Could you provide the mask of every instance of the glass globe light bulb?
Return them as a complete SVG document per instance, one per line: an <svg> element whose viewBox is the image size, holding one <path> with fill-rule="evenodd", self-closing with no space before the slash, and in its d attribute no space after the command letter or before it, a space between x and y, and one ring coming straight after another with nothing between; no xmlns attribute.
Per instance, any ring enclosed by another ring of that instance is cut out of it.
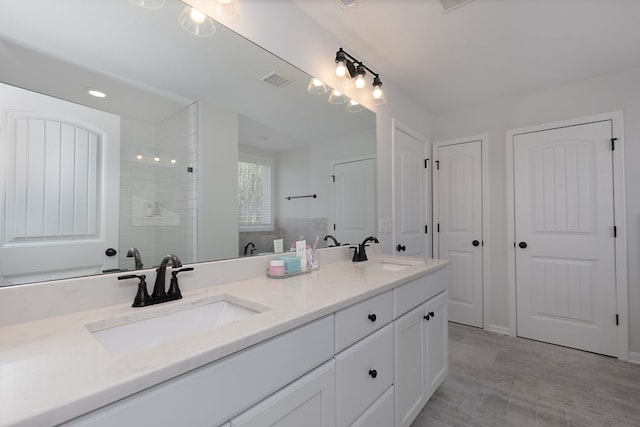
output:
<svg viewBox="0 0 640 427"><path fill-rule="evenodd" d="M192 21L198 24L203 23L206 18L206 15L199 11L193 8L192 8L190 13L190 17Z"/></svg>
<svg viewBox="0 0 640 427"><path fill-rule="evenodd" d="M365 84L365 80L363 75L359 74L356 79L355 83L355 87L361 89L359 88L364 88Z"/></svg>
<svg viewBox="0 0 640 427"><path fill-rule="evenodd" d="M346 66L344 61L339 61L337 66L336 69L336 75L339 77L344 77L346 74Z"/></svg>
<svg viewBox="0 0 640 427"><path fill-rule="evenodd" d="M374 87L373 92L372 94L374 99L378 99L382 98L383 93L381 88L377 85L375 86Z"/></svg>

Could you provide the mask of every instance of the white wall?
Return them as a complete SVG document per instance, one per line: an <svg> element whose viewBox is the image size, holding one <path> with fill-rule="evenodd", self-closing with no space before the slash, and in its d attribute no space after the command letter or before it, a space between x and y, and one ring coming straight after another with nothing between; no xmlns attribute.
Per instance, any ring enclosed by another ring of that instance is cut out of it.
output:
<svg viewBox="0 0 640 427"><path fill-rule="evenodd" d="M624 112L624 134L627 193L627 225L622 225L628 240L628 253L630 352L640 353L640 262L640 193L635 189L636 183L640 182L640 170L635 163L640 157L640 68L537 92L529 95L506 99L433 116L431 138L436 141L485 133L489 133L489 209L490 213L489 236L485 240L488 246L490 261L490 310L487 318L491 325L505 328L509 326L507 292L507 268L506 261L508 244L507 240L505 130L618 110Z"/></svg>
<svg viewBox="0 0 640 427"><path fill-rule="evenodd" d="M338 39L321 26L292 2L285 0L242 0L239 16L222 21L228 27L306 72L322 80L329 85L354 98L377 113L376 123L377 131L377 213L379 218L392 218L391 146L392 134L391 118L396 118L414 130L425 135L429 135L429 118L427 112L416 104L410 97L396 89L394 82L384 76L384 67L378 69L384 82L384 89L388 103L382 106L371 106L368 99L363 99L348 82L335 76L335 53L341 46L357 57L362 57L357 50L350 48L348 41ZM214 14L213 5L202 0L185 0L185 2L204 11ZM384 252L392 253L391 233L380 233L379 236Z"/></svg>
<svg viewBox="0 0 640 427"><path fill-rule="evenodd" d="M237 177L238 149L238 129L239 123L238 114L224 110L203 102L198 102L198 147L196 172L198 176L199 205L198 230L198 259L217 260L237 257L238 237L238 198L237 179L229 181L230 176ZM231 228L229 224L236 224Z"/></svg>

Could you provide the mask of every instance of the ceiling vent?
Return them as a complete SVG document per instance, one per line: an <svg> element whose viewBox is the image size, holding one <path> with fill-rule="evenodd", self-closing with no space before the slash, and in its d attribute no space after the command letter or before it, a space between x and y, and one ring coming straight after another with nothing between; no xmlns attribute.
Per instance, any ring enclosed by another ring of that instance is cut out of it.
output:
<svg viewBox="0 0 640 427"><path fill-rule="evenodd" d="M259 79L273 86L280 88L285 86L293 82L295 80L286 76L275 71L274 71L266 75Z"/></svg>
<svg viewBox="0 0 640 427"><path fill-rule="evenodd" d="M356 6L363 2L365 0L336 0L336 3L344 10L348 10L355 6Z"/></svg>
<svg viewBox="0 0 640 427"><path fill-rule="evenodd" d="M443 13L446 13L465 5L469 3L474 0L440 0L440 2L444 10Z"/></svg>

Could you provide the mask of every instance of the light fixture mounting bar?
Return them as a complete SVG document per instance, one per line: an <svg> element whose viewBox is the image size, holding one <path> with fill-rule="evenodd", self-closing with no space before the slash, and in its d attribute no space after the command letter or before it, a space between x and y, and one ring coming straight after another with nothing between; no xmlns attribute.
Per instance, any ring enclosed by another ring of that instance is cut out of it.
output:
<svg viewBox="0 0 640 427"><path fill-rule="evenodd" d="M359 60L347 52L341 47L340 46L339 50L336 55L336 62L338 62L338 59L341 55L348 59L355 64L359 65L363 67L374 76L379 76L379 74L370 68L363 62Z"/></svg>

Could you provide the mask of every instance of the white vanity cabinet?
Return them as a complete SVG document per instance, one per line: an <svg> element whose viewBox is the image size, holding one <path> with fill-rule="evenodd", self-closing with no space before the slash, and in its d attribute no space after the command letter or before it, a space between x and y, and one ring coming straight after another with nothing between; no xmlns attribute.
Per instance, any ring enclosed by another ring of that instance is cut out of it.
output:
<svg viewBox="0 0 640 427"><path fill-rule="evenodd" d="M448 267L444 267L377 295L188 373L182 375L71 421L67 425L101 427L120 425L255 427L268 426L289 427L393 427L409 426L448 373L447 308Z"/></svg>
<svg viewBox="0 0 640 427"><path fill-rule="evenodd" d="M299 426L312 427L333 427L335 416L335 362L332 360L317 368L253 407L233 420L225 426L234 427L262 427L266 426L279 427L295 427Z"/></svg>
<svg viewBox="0 0 640 427"><path fill-rule="evenodd" d="M411 424L448 373L448 335L447 308L448 292L443 290L440 294L400 317L394 323L395 347L394 351L395 359L395 427L407 427Z"/></svg>
<svg viewBox="0 0 640 427"><path fill-rule="evenodd" d="M249 348L158 385L71 421L68 426L110 427L120 425L152 425L158 427L190 426L218 426L320 365L332 359L334 352L334 326L333 315L329 315Z"/></svg>

